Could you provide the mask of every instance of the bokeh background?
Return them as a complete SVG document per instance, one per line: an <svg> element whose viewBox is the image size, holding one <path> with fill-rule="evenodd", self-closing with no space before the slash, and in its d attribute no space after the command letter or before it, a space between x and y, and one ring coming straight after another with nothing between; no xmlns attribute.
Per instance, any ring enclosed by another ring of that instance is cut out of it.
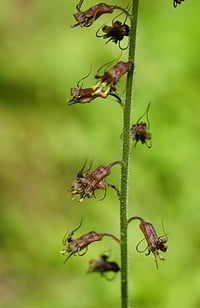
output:
<svg viewBox="0 0 200 308"><path fill-rule="evenodd" d="M7 0L0 2L0 163L1 204L0 209L0 307L70 307L79 308L120 307L120 275L110 283L97 274L87 274L89 260L107 252L112 260L120 261L119 251L116 243L109 238L90 246L87 254L83 257L72 257L65 265L63 256L59 254L64 234L77 226L83 216L83 225L75 236L94 230L119 235L119 208L116 196L110 189L104 201L86 200L80 205L77 200L72 201L69 191L72 181L86 159L93 160L95 166L119 159L121 155L122 110L112 97L105 100L96 99L92 104L68 106L69 90L92 68L91 75L84 82L85 87L93 85L95 72L101 65L117 58L126 59L128 52L121 53L118 47L95 37L96 30L105 22L109 23L118 12L101 18L90 28L71 28L76 1ZM135 93L135 104L131 121L137 121L151 100L150 120L153 139L151 150L140 144L132 150L129 194L130 200L129 215L139 215L153 223L162 236L162 218L168 237L168 249L165 262L160 261L158 271L152 259L136 252L135 248L142 235L136 222L129 227L130 283L130 301L133 307L192 308L200 307L200 216L199 212L200 198L200 143L199 139L200 125L199 116L200 112L199 95L200 73L200 43L199 22L200 2L187 0L174 9L171 0L161 1L142 0L140 4L136 58ZM120 169L116 165L108 181L118 186ZM123 99L125 86L124 79L117 88ZM86 0L83 9L95 4L93 0ZM128 5L123 1L117 0L116 5Z"/></svg>

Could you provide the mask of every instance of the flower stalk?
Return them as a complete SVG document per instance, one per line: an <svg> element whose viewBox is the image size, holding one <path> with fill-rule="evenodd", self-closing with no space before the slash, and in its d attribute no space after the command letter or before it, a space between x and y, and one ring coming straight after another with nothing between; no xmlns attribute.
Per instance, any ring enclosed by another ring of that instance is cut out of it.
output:
<svg viewBox="0 0 200 308"><path fill-rule="evenodd" d="M121 308L129 308L128 289L128 243L127 230L128 208L128 187L130 163L130 137L131 115L131 111L133 102L133 98L134 64L135 60L136 40L137 25L139 4L139 0L133 0L132 4L131 23L129 49L129 60L132 64L132 68L128 72L126 86L126 98L123 115L123 126L122 149L122 160L124 163L121 169L121 183L120 206L120 223L121 245Z"/></svg>

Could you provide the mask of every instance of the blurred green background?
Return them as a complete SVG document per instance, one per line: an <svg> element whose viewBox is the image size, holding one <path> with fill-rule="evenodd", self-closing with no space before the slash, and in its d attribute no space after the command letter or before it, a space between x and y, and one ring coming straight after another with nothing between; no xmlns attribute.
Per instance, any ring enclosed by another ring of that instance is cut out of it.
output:
<svg viewBox="0 0 200 308"><path fill-rule="evenodd" d="M104 201L86 200L81 204L71 200L69 189L74 178L86 158L94 161L94 167L119 159L121 155L121 144L122 110L112 97L105 100L96 99L92 104L68 106L66 101L70 96L69 90L76 85L77 81L87 74L92 63L92 73L84 83L85 87L93 85L93 75L101 65L119 57L121 53L118 47L95 37L96 30L105 22L109 23L119 12L103 17L88 29L71 28L76 1L7 0L0 3L0 134L1 141L0 160L1 205L0 210L0 307L70 307L79 308L120 307L120 276L110 283L96 274L86 274L89 260L98 257L102 252L109 251L113 260L120 261L118 246L109 238L90 246L87 254L83 257L73 257L64 265L64 257L59 254L64 234L78 225L83 215L83 225L75 237L92 230L119 235L119 209L116 195L110 189ZM137 221L129 227L130 283L130 301L133 307L192 308L200 307L200 216L199 212L200 196L199 186L200 180L200 143L199 139L200 125L199 117L200 51L199 18L200 2L187 0L174 10L172 0L160 1L142 0L140 6L137 44L135 86L135 104L132 117L133 123L144 111L151 100L150 120L153 146L150 150L140 144L132 150L129 196L130 200L129 215L140 215L155 225L159 235L163 234L161 223L162 219L169 238L165 262L160 261L158 271L151 257L135 252L135 246L142 237ZM119 167L114 167L108 182L119 185ZM119 92L124 98L124 79L119 85ZM86 0L83 9L95 4L93 0ZM128 53L124 51L121 60L126 59ZM117 0L115 4L124 5L124 1Z"/></svg>

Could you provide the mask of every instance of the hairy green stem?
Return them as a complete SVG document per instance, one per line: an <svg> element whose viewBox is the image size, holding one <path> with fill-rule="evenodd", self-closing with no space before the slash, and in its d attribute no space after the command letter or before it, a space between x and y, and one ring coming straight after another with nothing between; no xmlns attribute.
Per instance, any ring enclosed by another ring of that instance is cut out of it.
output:
<svg viewBox="0 0 200 308"><path fill-rule="evenodd" d="M127 77L126 90L126 98L123 116L123 130L122 153L122 159L124 163L121 170L121 183L120 206L120 223L121 245L121 308L129 308L128 287L128 244L127 229L128 207L128 180L129 172L130 150L130 142L131 108L133 101L133 88L134 66L135 57L136 41L136 35L138 14L139 0L133 0L132 3L131 26L130 37L129 55L129 59L133 64L132 69L128 73Z"/></svg>

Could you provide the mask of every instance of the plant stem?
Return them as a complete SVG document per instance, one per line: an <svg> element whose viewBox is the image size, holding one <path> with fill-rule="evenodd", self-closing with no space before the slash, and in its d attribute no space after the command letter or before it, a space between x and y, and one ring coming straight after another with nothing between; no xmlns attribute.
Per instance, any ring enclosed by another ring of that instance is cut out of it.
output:
<svg viewBox="0 0 200 308"><path fill-rule="evenodd" d="M131 115L131 105L133 101L133 85L134 69L134 65L131 70L128 72L126 86L126 98L123 116L123 130L122 153L122 159L124 163L121 170L121 183L120 206L120 223L121 245L121 308L129 308L128 287L128 243L127 230L128 208L128 179L129 173L130 151L130 127L131 123L130 119ZM139 0L133 0L132 3L131 26L130 37L129 56L129 60L134 64L135 57L136 41L136 34L138 14Z"/></svg>

